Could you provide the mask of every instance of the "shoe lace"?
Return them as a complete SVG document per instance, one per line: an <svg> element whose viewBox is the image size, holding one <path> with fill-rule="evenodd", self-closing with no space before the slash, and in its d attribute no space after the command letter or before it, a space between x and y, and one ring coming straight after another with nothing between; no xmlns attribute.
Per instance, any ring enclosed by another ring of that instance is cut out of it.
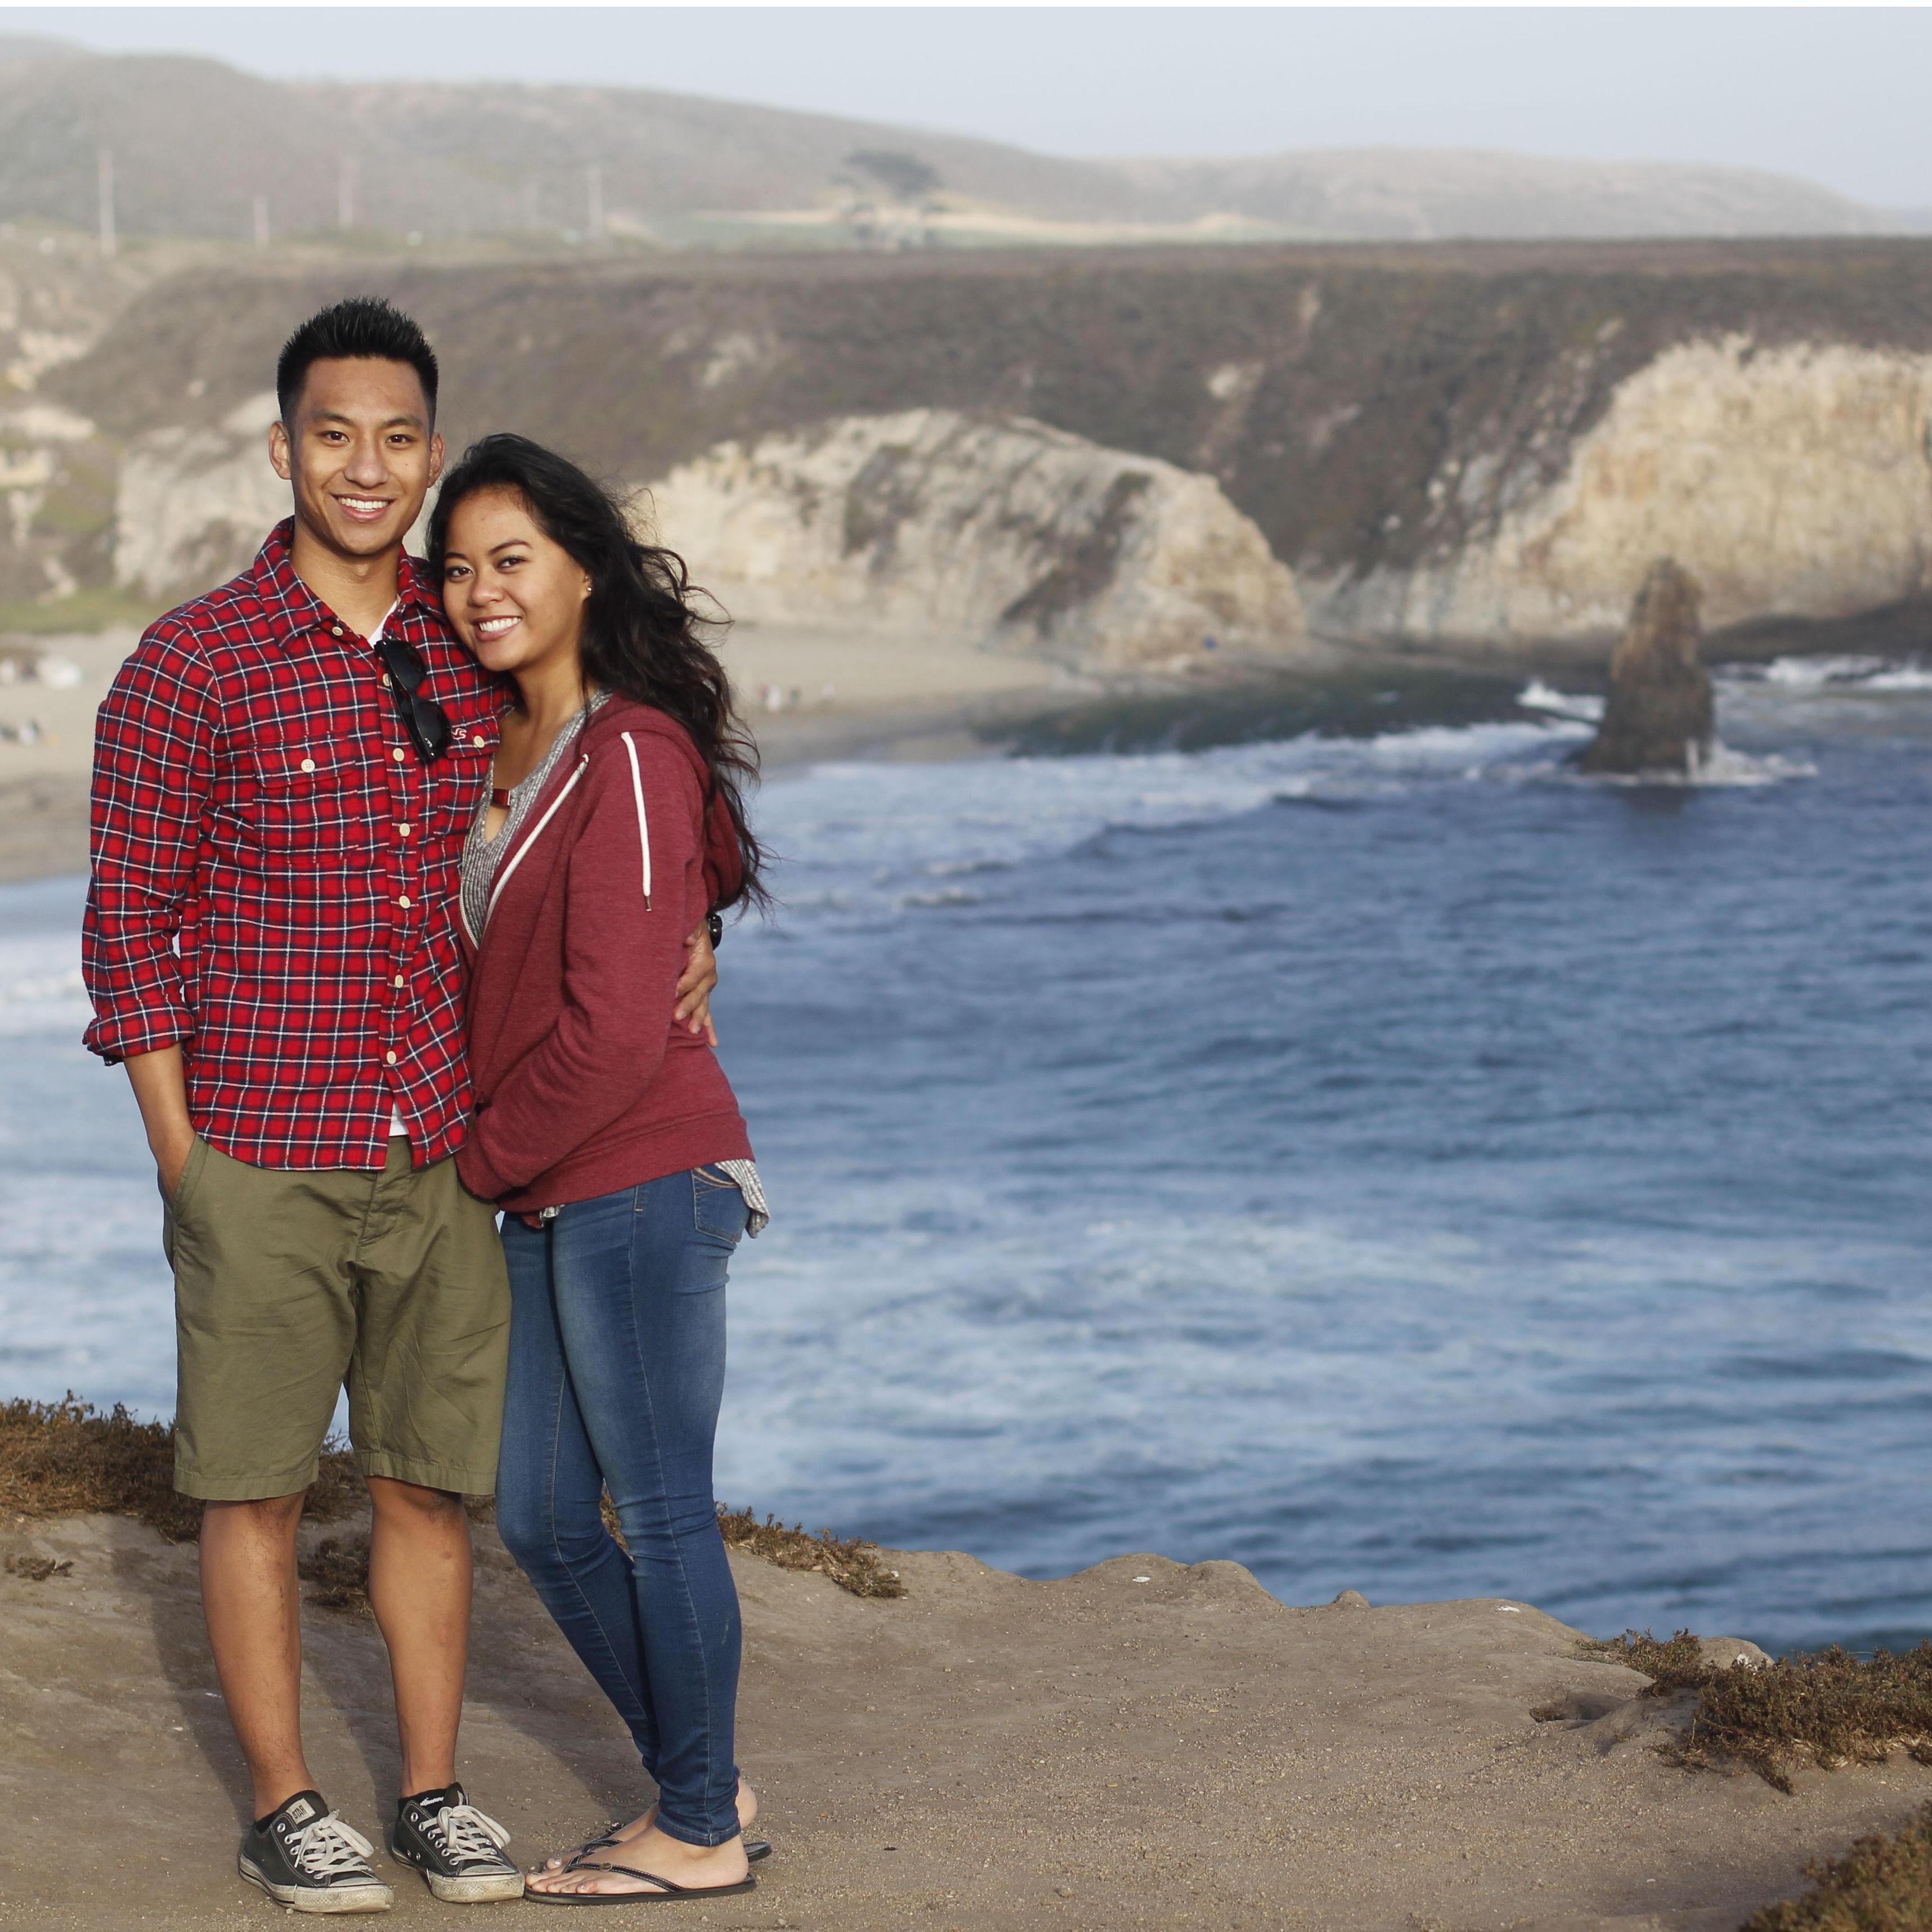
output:
<svg viewBox="0 0 1932 1932"><path fill-rule="evenodd" d="M426 1823L450 1856L461 1862L500 1862L502 1849L508 1845L512 1835L507 1828L473 1805L468 1803L440 1808Z"/></svg>
<svg viewBox="0 0 1932 1932"><path fill-rule="evenodd" d="M367 1862L374 1850L370 1841L344 1822L338 1813L331 1812L291 1835L287 1841L295 1866L306 1876L326 1880L372 1872Z"/></svg>

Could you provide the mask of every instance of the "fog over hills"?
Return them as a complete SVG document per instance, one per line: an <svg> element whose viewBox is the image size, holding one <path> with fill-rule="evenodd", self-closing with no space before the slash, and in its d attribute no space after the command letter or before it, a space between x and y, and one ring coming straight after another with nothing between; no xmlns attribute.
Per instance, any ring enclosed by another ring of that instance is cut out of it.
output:
<svg viewBox="0 0 1932 1932"><path fill-rule="evenodd" d="M1652 163L1592 163L1475 152L1380 149L1313 151L1234 160L1072 160L964 136L632 88L476 83L288 83L263 80L212 60L178 56L100 56L52 40L0 40L0 220L91 227L95 218L98 151L113 152L117 220L123 234L244 239L254 232L257 196L277 236L355 230L434 241L487 234L580 232L602 217L615 237L673 243L784 236L826 246L854 238L836 211L857 199L920 207L920 239L1120 241L1137 228L1268 238L1586 238L1855 234L1917 230L1918 218L1866 206L1805 181L1746 169Z"/></svg>

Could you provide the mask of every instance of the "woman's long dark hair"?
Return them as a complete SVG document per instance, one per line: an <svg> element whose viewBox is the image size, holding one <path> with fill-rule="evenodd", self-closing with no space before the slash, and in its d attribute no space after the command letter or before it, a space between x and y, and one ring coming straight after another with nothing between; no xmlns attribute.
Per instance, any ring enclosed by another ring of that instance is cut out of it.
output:
<svg viewBox="0 0 1932 1932"><path fill-rule="evenodd" d="M756 746L733 710L728 676L702 633L718 624L697 608L685 563L672 551L637 542L620 500L568 460L520 435L496 433L472 444L445 479L430 521L427 541L430 565L440 581L451 517L464 500L483 489L502 488L515 494L544 532L569 554L592 580L580 646L584 672L590 683L662 710L686 728L710 773L710 798L722 798L736 835L742 883L733 902L768 903L760 876L764 854L747 821L744 795L758 776Z"/></svg>

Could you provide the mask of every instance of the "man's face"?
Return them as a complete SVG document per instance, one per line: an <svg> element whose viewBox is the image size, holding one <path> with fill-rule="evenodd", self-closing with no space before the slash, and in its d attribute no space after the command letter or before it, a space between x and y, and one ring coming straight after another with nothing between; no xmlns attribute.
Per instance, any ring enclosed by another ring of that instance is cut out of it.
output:
<svg viewBox="0 0 1932 1932"><path fill-rule="evenodd" d="M421 380L407 362L359 358L320 360L311 365L291 410L292 421L272 426L269 455L277 473L292 484L297 523L312 537L344 557L372 557L400 546L442 469L443 442L433 431Z"/></svg>

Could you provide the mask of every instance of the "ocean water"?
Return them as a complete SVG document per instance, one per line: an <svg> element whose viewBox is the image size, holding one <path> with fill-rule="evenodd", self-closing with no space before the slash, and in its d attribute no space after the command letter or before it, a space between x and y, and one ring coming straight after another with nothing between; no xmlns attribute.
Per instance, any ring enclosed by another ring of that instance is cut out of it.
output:
<svg viewBox="0 0 1932 1932"><path fill-rule="evenodd" d="M1932 1627L1932 677L1914 664L1793 660L1724 682L1719 714L1728 750L1702 785L1655 788L1583 782L1567 771L1588 702L1544 686L1497 721L1167 752L820 766L766 787L760 824L784 857L778 918L730 934L718 1017L778 1218L734 1268L733 1362L718 1479L728 1500L903 1546L964 1547L999 1565L1050 1576L1127 1550L1238 1559L1288 1601L1507 1594L1598 1631L1689 1626L1781 1646L1915 1642ZM123 1080L78 1049L77 881L0 890L0 1391L171 1406L171 1337L154 1188Z"/></svg>

